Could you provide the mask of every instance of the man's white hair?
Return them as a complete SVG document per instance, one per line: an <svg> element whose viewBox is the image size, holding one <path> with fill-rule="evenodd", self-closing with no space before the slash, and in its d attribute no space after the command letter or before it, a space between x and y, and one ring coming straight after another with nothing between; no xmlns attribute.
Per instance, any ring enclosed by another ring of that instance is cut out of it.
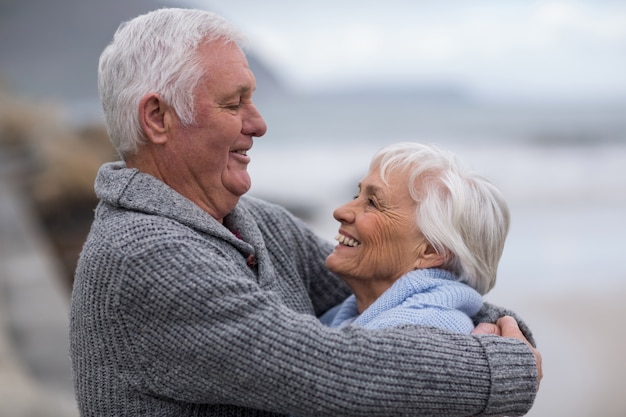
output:
<svg viewBox="0 0 626 417"><path fill-rule="evenodd" d="M191 125L194 121L194 91L200 79L206 75L199 62L197 49L200 44L217 40L227 43L234 42L241 46L245 38L237 28L220 16L211 12L191 9L163 8L142 15L120 25L111 43L105 48L100 57L98 73L98 87L110 139L120 156L135 153L138 147L145 139L139 120L138 109L141 98L149 93L158 93L174 110L184 125Z"/></svg>

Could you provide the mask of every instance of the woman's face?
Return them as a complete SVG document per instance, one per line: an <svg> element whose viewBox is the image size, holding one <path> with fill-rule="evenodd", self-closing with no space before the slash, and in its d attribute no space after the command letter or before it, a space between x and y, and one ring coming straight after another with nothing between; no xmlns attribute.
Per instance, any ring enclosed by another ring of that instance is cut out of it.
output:
<svg viewBox="0 0 626 417"><path fill-rule="evenodd" d="M381 179L378 168L376 167L364 177L359 186L358 195L350 202L334 210L334 218L341 223L337 239L339 243L326 260L327 267L347 281L362 281L366 280L392 283L401 276L417 267L419 259L427 244L414 219L416 203L410 196L408 188L408 174L402 171L390 173L387 185Z"/></svg>

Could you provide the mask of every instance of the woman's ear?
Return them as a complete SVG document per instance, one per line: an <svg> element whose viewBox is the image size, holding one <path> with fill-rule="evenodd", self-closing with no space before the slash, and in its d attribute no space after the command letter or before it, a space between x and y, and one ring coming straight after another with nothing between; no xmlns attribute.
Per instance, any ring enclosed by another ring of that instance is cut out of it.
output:
<svg viewBox="0 0 626 417"><path fill-rule="evenodd" d="M424 269L442 266L446 261L449 255L446 251L440 254L435 249L429 242L424 242L418 246L418 255L414 265L416 269Z"/></svg>
<svg viewBox="0 0 626 417"><path fill-rule="evenodd" d="M138 112L141 126L148 141L155 144L162 144L166 142L168 138L168 133L170 122L170 108L161 97L159 94L151 93L146 95L140 100Z"/></svg>

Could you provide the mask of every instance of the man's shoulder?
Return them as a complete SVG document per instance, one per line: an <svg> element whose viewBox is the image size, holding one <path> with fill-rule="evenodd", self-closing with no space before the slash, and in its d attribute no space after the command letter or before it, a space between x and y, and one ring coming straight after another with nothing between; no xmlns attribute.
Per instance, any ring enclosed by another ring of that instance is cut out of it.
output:
<svg viewBox="0 0 626 417"><path fill-rule="evenodd" d="M245 210L247 214L259 220L268 220L270 219L274 222L278 222L286 220L292 223L294 216L286 208L278 204L252 196L245 195L241 197L238 206L241 209Z"/></svg>
<svg viewBox="0 0 626 417"><path fill-rule="evenodd" d="M286 211L285 208L275 203L260 198L255 196L249 195L245 195L240 198L239 205L248 208L258 208L269 211Z"/></svg>

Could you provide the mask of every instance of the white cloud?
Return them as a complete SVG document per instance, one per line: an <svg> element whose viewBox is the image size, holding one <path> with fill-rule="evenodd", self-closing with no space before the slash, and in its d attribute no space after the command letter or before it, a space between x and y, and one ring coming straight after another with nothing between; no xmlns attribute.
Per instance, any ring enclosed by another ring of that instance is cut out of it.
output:
<svg viewBox="0 0 626 417"><path fill-rule="evenodd" d="M250 35L255 50L297 88L334 88L356 83L415 82L436 79L463 80L476 88L496 94L567 94L592 95L616 93L626 96L626 2L602 1L540 1L522 0L502 2L484 1L417 1L412 3L390 0L385 2L351 1L333 1L299 2L268 0L261 6L254 0L232 0L223 3L194 0L198 4L216 4L216 9L241 27Z"/></svg>

